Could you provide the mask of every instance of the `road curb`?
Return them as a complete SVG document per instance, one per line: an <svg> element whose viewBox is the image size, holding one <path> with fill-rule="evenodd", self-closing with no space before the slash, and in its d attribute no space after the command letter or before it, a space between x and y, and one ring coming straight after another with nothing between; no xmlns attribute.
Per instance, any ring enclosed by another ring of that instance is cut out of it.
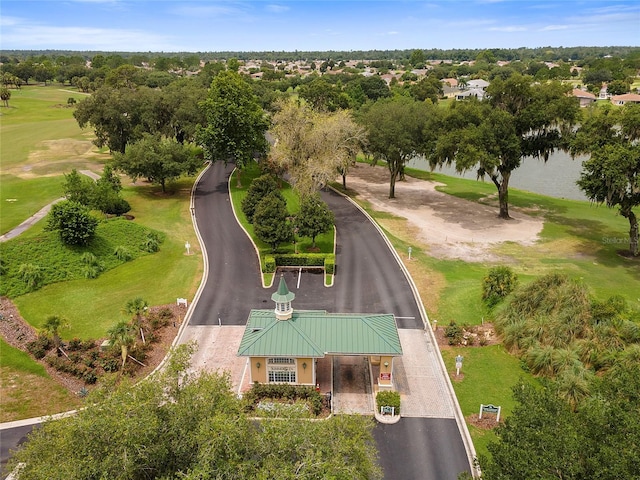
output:
<svg viewBox="0 0 640 480"><path fill-rule="evenodd" d="M465 449L467 453L470 468L474 475L477 474L476 462L477 456L472 440L449 376L438 344L416 285L413 280L410 273L388 238L382 229L374 219L354 200L349 196L333 187L328 187L344 197L363 213L368 220L373 224L387 245L403 272L408 281L415 299L418 305L424 328L428 333L437 352L438 362L441 372L445 379L449 395L454 405L455 419L462 437Z"/></svg>

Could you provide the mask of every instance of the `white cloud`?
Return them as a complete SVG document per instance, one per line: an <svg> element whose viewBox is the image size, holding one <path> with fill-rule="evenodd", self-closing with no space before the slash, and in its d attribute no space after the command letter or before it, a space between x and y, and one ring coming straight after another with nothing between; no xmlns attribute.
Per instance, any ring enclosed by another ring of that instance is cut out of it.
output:
<svg viewBox="0 0 640 480"><path fill-rule="evenodd" d="M11 17L4 16L0 17L0 26L5 27L9 27L23 23L24 21L23 19L16 17Z"/></svg>
<svg viewBox="0 0 640 480"><path fill-rule="evenodd" d="M514 32L527 31L528 29L527 27L523 26L506 26L502 27L491 27L487 29L488 31L509 32Z"/></svg>
<svg viewBox="0 0 640 480"><path fill-rule="evenodd" d="M542 31L550 31L565 30L570 28L570 26L566 25L549 25L544 27L543 27L539 30Z"/></svg>
<svg viewBox="0 0 640 480"><path fill-rule="evenodd" d="M212 17L227 16L240 15L246 13L240 8L235 6L225 5L219 5L206 4L202 5L180 5L171 9L171 13L187 17L195 17L199 18L206 17Z"/></svg>
<svg viewBox="0 0 640 480"><path fill-rule="evenodd" d="M289 7L287 6L275 4L270 4L264 8L268 11L274 13L281 13L285 12L289 10Z"/></svg>
<svg viewBox="0 0 640 480"><path fill-rule="evenodd" d="M60 27L41 25L30 25L22 23L9 29L3 29L3 48L12 49L19 49L40 48L44 45L50 46L49 48L89 50L103 50L138 51L151 50L157 51L166 50L178 50L169 37L138 30L114 29L83 27Z"/></svg>

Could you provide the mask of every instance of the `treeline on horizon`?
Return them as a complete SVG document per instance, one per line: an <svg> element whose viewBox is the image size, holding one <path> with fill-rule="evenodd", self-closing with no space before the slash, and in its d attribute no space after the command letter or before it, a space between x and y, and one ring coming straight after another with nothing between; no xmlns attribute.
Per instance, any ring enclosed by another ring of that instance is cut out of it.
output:
<svg viewBox="0 0 640 480"><path fill-rule="evenodd" d="M623 57L636 54L640 56L640 47L622 46L592 47L588 46L566 47L548 47L527 48L523 47L511 49L497 48L463 49L406 49L402 50L298 51L231 51L209 52L143 52L59 50L55 49L35 50L4 50L0 52L0 61L6 63L11 57L19 60L37 56L57 56L80 55L88 59L100 54L118 54L124 57L143 56L162 56L173 58L188 55L198 55L201 60L223 60L234 58L239 60L290 61L308 61L320 59L331 59L335 61L358 60L399 60L408 59L415 50L421 50L428 60L450 60L459 62L475 60L480 52L490 52L497 61L507 61L541 59L549 61L562 60L578 61L583 59L608 56Z"/></svg>

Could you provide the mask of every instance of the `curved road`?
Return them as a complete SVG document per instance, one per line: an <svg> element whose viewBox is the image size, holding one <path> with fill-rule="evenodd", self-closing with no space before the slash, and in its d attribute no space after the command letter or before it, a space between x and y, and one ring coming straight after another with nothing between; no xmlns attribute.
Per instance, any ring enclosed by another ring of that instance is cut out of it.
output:
<svg viewBox="0 0 640 480"><path fill-rule="evenodd" d="M337 231L336 262L337 267L334 286L326 289L323 274L305 274L301 287L296 290L296 309L325 309L332 312L359 313L394 313L401 329L415 329L415 335L421 335L424 328L422 317L408 280L380 233L364 214L347 199L331 190L321 194L335 214ZM244 325L252 308L271 308L271 289L264 289L260 283L259 264L254 247L234 217L228 190L228 178L234 167L217 162L210 166L202 176L194 191L195 218L208 261L208 275L190 317L189 325ZM379 449L380 461L387 479L456 480L460 472L469 471L469 463L460 430L454 418L404 418L396 425L377 425L374 434ZM2 430L2 462L6 462L7 447L17 444L25 432L24 427ZM297 272L285 272L289 288L298 283Z"/></svg>
<svg viewBox="0 0 640 480"><path fill-rule="evenodd" d="M368 217L343 196L333 191L325 191L321 195L335 214L337 234L335 284L330 288L324 287L324 274L305 274L300 287L296 289L298 272L289 271L284 274L290 289L296 293L295 307L299 309L325 309L331 312L360 313L394 313L401 329L415 329L415 335L422 335L424 323L410 284L384 239ZM262 289L259 278L259 265L253 245L235 219L228 195L228 180L234 166L215 163L205 172L195 190L195 212L197 224L208 255L209 269L207 280L191 316L190 325L218 325L218 315L223 325L245 325L251 308L272 308L270 297L273 289ZM374 432L380 456L380 462L388 479L456 480L462 471L470 472L468 458L459 427L454 418L404 418L396 425L378 424Z"/></svg>

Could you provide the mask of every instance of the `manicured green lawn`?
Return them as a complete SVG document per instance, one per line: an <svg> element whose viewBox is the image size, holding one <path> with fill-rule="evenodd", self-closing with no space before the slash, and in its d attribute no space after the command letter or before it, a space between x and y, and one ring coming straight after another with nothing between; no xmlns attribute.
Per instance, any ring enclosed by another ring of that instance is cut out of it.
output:
<svg viewBox="0 0 640 480"><path fill-rule="evenodd" d="M455 347L442 349L442 356L452 379L452 383L463 413L465 417L479 413L480 404L492 404L502 407L501 416L508 416L513 410L515 403L512 397L512 389L521 379L528 383L537 381L521 369L519 360L505 351L501 345L480 347ZM475 448L478 454L487 455L486 445L496 438L492 431L485 430L470 426ZM458 354L463 356L463 367L461 371L461 379L455 378L455 358Z"/></svg>
<svg viewBox="0 0 640 480"><path fill-rule="evenodd" d="M0 107L0 168L2 172L0 176L0 210L0 234L4 234L56 198L63 196L60 186L63 180L62 175L74 168L98 171L102 168L96 162L101 159L90 140L91 130L82 131L73 117L73 109L66 104L68 98L73 97L80 100L87 96L77 93L64 92L61 86L25 86L19 90L11 90L10 108ZM87 152L96 152L90 156Z"/></svg>
<svg viewBox="0 0 640 480"><path fill-rule="evenodd" d="M565 273L586 283L597 298L604 299L617 293L625 296L630 305L640 309L640 265L637 260L630 260L619 255L617 251L628 247L606 240L628 236L628 223L613 210L594 206L587 202L556 199L511 189L510 202L513 206L527 209L530 214L544 217L544 226L539 241L532 245L524 246L510 242L495 246L491 252L509 259L509 264L518 274L521 283L526 283L540 275L551 272ZM458 260L444 260L431 257L400 224L388 222L403 222L387 213L367 210L381 225L402 258L406 260L408 246L412 246L412 260L409 267L418 285L425 285L420 292L431 320L435 320L442 329L452 320L460 324L476 325L493 318L481 302L481 280L492 264L484 263L469 263ZM463 367L464 379L452 382L464 415L477 414L481 403L490 403L503 406L503 415L509 415L514 406L511 389L521 377L527 382L538 382L531 375L521 369L519 360L498 345L489 347L467 347L444 349L442 354L449 371L455 371L455 356L460 353L465 358ZM438 189L446 193L473 201L495 205L495 187L491 184L409 169L408 174L427 180L433 180L446 184ZM496 438L492 431L469 426L476 450L480 454L487 454L486 445ZM434 278L443 279L436 289L432 289L429 280ZM384 228L388 224L400 227Z"/></svg>
<svg viewBox="0 0 640 480"><path fill-rule="evenodd" d="M184 179L176 184L172 194L162 195L156 187L144 186L128 187L125 195L132 206L131 214L135 216L134 221L164 233L166 237L157 253L128 262L91 280L83 279L58 283L44 287L40 290L17 297L14 301L27 321L35 326L40 326L49 315L60 315L68 320L69 328L61 330L61 336L66 339L76 337L84 339L106 337L106 331L120 320L129 319L122 311L127 301L139 296L143 298L151 305L174 303L178 297L192 298L199 283L202 261L197 239L191 227L189 206L190 190L193 179ZM191 255L187 255L184 245L187 240L192 244Z"/></svg>
<svg viewBox="0 0 640 480"><path fill-rule="evenodd" d="M77 407L81 403L79 398L66 390L58 383L49 377L44 368L26 353L7 344L4 340L0 339L1 360L0 365L0 385L2 385L2 395L0 395L0 422L4 422L56 413Z"/></svg>

